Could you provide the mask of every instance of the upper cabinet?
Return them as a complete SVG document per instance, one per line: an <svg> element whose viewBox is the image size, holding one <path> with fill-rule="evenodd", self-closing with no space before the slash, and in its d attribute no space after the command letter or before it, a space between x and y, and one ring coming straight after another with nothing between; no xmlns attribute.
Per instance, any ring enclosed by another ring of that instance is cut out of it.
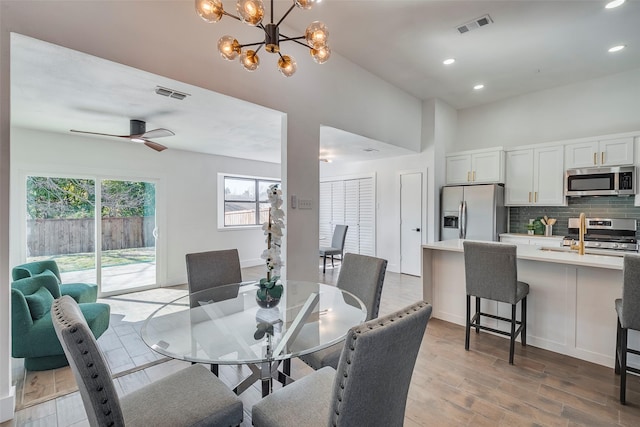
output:
<svg viewBox="0 0 640 427"><path fill-rule="evenodd" d="M621 138L597 140L579 143L569 144L565 146L566 168L569 169L591 167L631 165L634 164L634 138L630 136Z"/></svg>
<svg viewBox="0 0 640 427"><path fill-rule="evenodd" d="M506 156L506 171L505 204L509 206L525 206L530 205L551 206L566 205L564 194L564 185L563 146L549 146L546 147L507 151Z"/></svg>
<svg viewBox="0 0 640 427"><path fill-rule="evenodd" d="M504 183L504 151L501 149L496 149L468 152L454 153L446 156L446 184L469 184L492 183Z"/></svg>

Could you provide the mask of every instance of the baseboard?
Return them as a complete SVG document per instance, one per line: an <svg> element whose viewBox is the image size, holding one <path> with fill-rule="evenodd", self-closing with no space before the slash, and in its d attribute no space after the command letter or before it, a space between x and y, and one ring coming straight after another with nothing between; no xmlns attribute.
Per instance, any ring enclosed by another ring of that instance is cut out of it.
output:
<svg viewBox="0 0 640 427"><path fill-rule="evenodd" d="M14 407L15 409L15 399L16 387L12 386L10 389L9 395L4 397L0 398L0 423L13 419L15 414Z"/></svg>
<svg viewBox="0 0 640 427"><path fill-rule="evenodd" d="M255 266L264 265L265 261L261 258L257 258L255 259L241 260L240 265L241 263L241 268L253 267Z"/></svg>

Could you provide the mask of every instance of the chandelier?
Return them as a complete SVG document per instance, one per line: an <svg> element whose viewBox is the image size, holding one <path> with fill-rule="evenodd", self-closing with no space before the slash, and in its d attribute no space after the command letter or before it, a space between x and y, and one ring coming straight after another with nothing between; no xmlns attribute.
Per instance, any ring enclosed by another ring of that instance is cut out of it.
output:
<svg viewBox="0 0 640 427"><path fill-rule="evenodd" d="M255 71L260 65L259 51L264 47L266 52L278 54L279 58L277 64L279 71L288 78L296 72L297 66L295 59L290 55L280 53L280 42L291 41L309 48L311 56L316 63L321 64L329 59L331 52L327 44L328 31L325 25L319 21L313 22L307 27L304 36L290 37L280 33L279 27L282 22L295 7L307 10L322 0L293 0L293 3L277 23L274 23L274 1L270 0L271 8L271 16L270 23L263 23L264 12L264 5L262 0L237 0L236 9L238 16L229 13L223 9L222 0L195 0L195 6L198 14L206 23L214 23L219 21L224 14L248 25L260 28L264 33L264 41L246 44L241 44L233 36L227 35L222 36L218 42L218 50L222 58L230 61L238 59L246 71Z"/></svg>

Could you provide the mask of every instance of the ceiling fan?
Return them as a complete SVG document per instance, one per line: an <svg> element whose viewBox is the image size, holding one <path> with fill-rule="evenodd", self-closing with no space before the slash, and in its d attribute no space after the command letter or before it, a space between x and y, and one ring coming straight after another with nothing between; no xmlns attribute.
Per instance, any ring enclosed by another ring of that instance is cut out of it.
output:
<svg viewBox="0 0 640 427"><path fill-rule="evenodd" d="M96 135L109 136L128 139L134 142L144 143L145 145L154 150L160 152L168 148L167 147L153 141L149 140L149 138L158 138L176 135L173 132L167 129L161 128L146 131L146 121L132 119L130 122L130 135L120 135L74 130L69 130L72 132Z"/></svg>

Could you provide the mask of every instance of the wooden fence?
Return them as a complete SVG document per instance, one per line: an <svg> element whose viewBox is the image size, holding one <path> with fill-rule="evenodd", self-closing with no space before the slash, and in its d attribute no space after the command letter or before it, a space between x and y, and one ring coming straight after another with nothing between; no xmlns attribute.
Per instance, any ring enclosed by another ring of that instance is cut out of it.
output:
<svg viewBox="0 0 640 427"><path fill-rule="evenodd" d="M255 210L243 210L237 211L225 212L225 226L240 225L246 225L255 224ZM261 224L268 220L269 211L269 207L265 207L260 209L260 217L259 219Z"/></svg>
<svg viewBox="0 0 640 427"><path fill-rule="evenodd" d="M95 252L95 228L93 219L38 219L27 221L27 238L28 256L32 257L91 252ZM153 236L153 231L155 227L155 217L127 217L125 218L102 218L102 250L109 250L148 247L155 246L155 240Z"/></svg>

